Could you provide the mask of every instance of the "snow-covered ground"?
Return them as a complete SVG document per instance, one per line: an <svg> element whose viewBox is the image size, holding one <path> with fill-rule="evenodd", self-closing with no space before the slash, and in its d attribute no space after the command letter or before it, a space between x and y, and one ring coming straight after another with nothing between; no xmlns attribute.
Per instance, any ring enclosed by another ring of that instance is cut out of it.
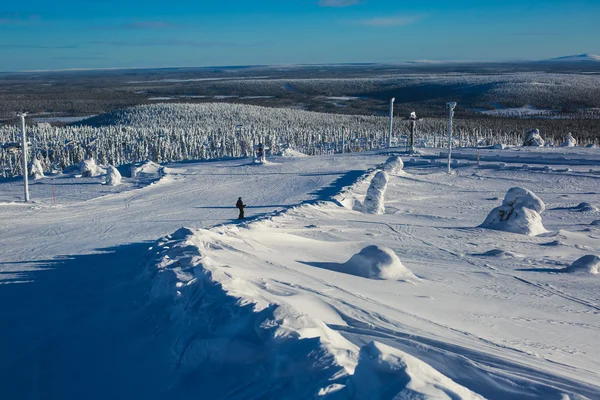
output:
<svg viewBox="0 0 600 400"><path fill-rule="evenodd" d="M8 398L41 399L91 398L334 399L446 398L451 399L565 399L600 398L600 277L568 266L584 255L600 255L600 153L596 148L537 149L480 150L481 166L476 165L477 150L461 149L452 175L448 175L435 150L424 149L421 156L404 157L405 169L388 175L383 214L367 214L359 211L376 168L387 159L387 154L366 153L313 157L276 157L264 165L253 165L246 160L178 163L164 166L146 165L134 179L124 174L119 186L100 185L104 177L48 176L31 184L32 204L18 203L22 190L18 179L0 182L0 386ZM529 236L478 227L514 186L530 189L546 204L541 217L547 233ZM237 224L234 202L241 195L247 205L248 222ZM365 273L377 267L380 274Z"/></svg>

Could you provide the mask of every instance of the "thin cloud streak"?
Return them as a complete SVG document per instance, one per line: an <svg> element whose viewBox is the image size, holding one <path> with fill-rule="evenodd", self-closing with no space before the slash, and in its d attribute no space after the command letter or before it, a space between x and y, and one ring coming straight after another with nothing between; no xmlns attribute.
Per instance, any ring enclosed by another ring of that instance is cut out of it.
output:
<svg viewBox="0 0 600 400"><path fill-rule="evenodd" d="M81 47L78 45L33 45L13 44L0 44L0 49L78 49Z"/></svg>
<svg viewBox="0 0 600 400"><path fill-rule="evenodd" d="M155 30L174 29L183 28L183 25L171 23L166 21L137 21L128 23L116 25L108 25L98 26L94 29L105 30Z"/></svg>
<svg viewBox="0 0 600 400"><path fill-rule="evenodd" d="M400 26L409 25L414 23L422 19L422 16L398 16L396 17L385 17L375 18L357 21L357 24L364 26L379 27L385 27Z"/></svg>
<svg viewBox="0 0 600 400"><path fill-rule="evenodd" d="M99 41L91 42L91 44L100 45L104 45L122 47L142 47L165 46L178 46L183 47L204 48L227 47L249 47L266 46L266 43L246 44L231 42L220 42L198 41L182 40L174 39L168 40L158 39L160 40L136 41L129 41L125 40L119 41Z"/></svg>
<svg viewBox="0 0 600 400"><path fill-rule="evenodd" d="M319 0L318 4L319 4L320 7L336 7L338 8L343 7L347 7L355 5L360 3L360 0Z"/></svg>

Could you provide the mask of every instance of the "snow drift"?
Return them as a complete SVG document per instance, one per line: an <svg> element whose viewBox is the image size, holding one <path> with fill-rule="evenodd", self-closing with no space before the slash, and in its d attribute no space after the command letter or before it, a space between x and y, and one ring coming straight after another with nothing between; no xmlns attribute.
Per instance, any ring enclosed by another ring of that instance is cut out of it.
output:
<svg viewBox="0 0 600 400"><path fill-rule="evenodd" d="M569 273L573 273L594 274L592 275L600 274L600 257L593 255L586 255L573 262L570 266L565 269L565 272Z"/></svg>
<svg viewBox="0 0 600 400"><path fill-rule="evenodd" d="M281 151L280 154L283 157L307 157L307 155L291 148L289 147Z"/></svg>
<svg viewBox="0 0 600 400"><path fill-rule="evenodd" d="M358 348L321 321L313 319L284 304L275 304L268 301L251 282L230 275L224 267L217 264L207 255L224 247L218 240L219 233L204 230L194 231L183 228L158 242L158 257L150 263L149 273L155 274L150 293L153 308L159 305L169 310L168 324L173 333L171 352L174 366L203 398L217 399L241 398L285 398L292 393L294 398L314 398L321 390L345 388L345 381L356 365Z"/></svg>
<svg viewBox="0 0 600 400"><path fill-rule="evenodd" d="M349 380L348 388L352 399L359 400L384 399L426 399L483 400L481 396L459 385L427 364L414 357L399 350L377 342L371 342L361 348L358 364L354 374Z"/></svg>
<svg viewBox="0 0 600 400"><path fill-rule="evenodd" d="M403 160L398 156L392 156L387 159L382 168L383 170L384 171L391 175L397 175L403 170L404 166Z"/></svg>
<svg viewBox="0 0 600 400"><path fill-rule="evenodd" d="M532 236L547 232L542 223L541 213L545 211L545 205L541 199L531 191L518 187L509 189L501 205L492 210L480 227L516 233Z"/></svg>
<svg viewBox="0 0 600 400"><path fill-rule="evenodd" d="M577 205L578 206L573 207L574 210L581 212L593 212L597 211L597 208L593 205L589 203L585 202L582 202Z"/></svg>
<svg viewBox="0 0 600 400"><path fill-rule="evenodd" d="M378 171L373 178L370 185L365 198L364 203L365 212L373 214L382 214L385 212L384 201L384 197L388 182L388 174L384 171Z"/></svg>
<svg viewBox="0 0 600 400"><path fill-rule="evenodd" d="M544 146L545 141L542 139L539 131L537 128L531 130L527 132L526 137L523 143L523 146L535 146L539 147Z"/></svg>

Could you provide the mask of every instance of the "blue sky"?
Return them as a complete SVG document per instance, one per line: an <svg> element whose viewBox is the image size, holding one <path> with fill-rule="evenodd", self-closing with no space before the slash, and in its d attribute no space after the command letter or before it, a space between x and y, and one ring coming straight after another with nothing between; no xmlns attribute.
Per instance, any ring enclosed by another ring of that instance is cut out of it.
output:
<svg viewBox="0 0 600 400"><path fill-rule="evenodd" d="M583 53L600 53L600 0L561 1L553 0L454 1L426 0L417 1L389 0L198 0L194 1L112 0L33 0L25 2L3 2L0 6L0 71L39 70L77 68L105 68L318 63L393 62L424 59L437 60L495 60L540 59Z"/></svg>

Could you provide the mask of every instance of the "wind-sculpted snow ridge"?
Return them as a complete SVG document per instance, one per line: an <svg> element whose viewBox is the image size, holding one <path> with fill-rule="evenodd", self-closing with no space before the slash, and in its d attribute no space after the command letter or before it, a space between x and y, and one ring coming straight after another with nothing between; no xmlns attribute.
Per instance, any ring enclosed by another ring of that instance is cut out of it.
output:
<svg viewBox="0 0 600 400"><path fill-rule="evenodd" d="M167 307L169 315L169 329L177 333L171 347L173 367L180 371L181 381L190 382L185 388L173 388L173 395L196 388L204 397L213 399L282 398L295 399L318 398L354 400L392 397L430 399L438 398L477 399L481 397L455 383L424 363L398 350L373 342L360 349L326 324L336 322L335 312L314 298L305 298L292 287L277 286L277 281L239 274L244 265L231 265L221 262L227 259L243 264L245 258L241 249L246 243L237 236L238 228L234 226L223 226L212 230L192 230L183 228L159 241L154 249L156 256L150 263L148 273L154 275L149 295L150 307ZM320 313L328 322L309 316L295 308L312 307L312 314Z"/></svg>
<svg viewBox="0 0 600 400"><path fill-rule="evenodd" d="M255 283L230 274L227 265L221 265L211 260L211 253L229 248L228 242L235 239L228 236L226 228L219 233L203 230L196 232L183 228L158 243L158 263L152 267L157 268L150 294L153 303L170 307L170 323L176 325L179 334L172 346L173 363L179 369L186 371L185 379L193 380L201 390L202 395L212 399L279 398L313 398L321 391L333 393L342 389L348 376L354 371L358 349L339 334L331 330L321 321L310 318L287 305L271 303L267 294Z"/></svg>
<svg viewBox="0 0 600 400"><path fill-rule="evenodd" d="M398 175L403 172L404 164L403 159L399 156L390 156L382 166L381 169L387 173L391 175Z"/></svg>
<svg viewBox="0 0 600 400"><path fill-rule="evenodd" d="M399 350L376 342L372 342L361 348L358 365L355 373L350 380L350 391L354 399L392 398L396 399L458 399L483 400L483 397L457 384L422 361ZM381 393L383 397L373 397L374 393Z"/></svg>
<svg viewBox="0 0 600 400"><path fill-rule="evenodd" d="M374 176L371 182L364 201L364 206L365 212L373 214L383 214L385 211L384 200L389 178L385 171L378 171Z"/></svg>

